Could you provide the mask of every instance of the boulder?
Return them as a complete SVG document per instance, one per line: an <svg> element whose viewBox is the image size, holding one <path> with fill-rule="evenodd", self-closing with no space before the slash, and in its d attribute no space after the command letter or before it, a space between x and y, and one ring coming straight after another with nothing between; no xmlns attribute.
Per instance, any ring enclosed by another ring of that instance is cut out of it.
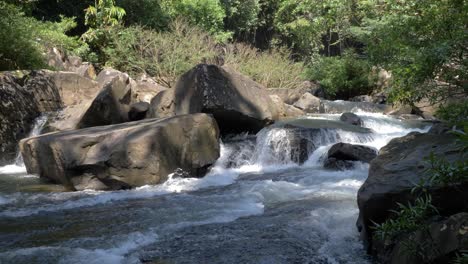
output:
<svg viewBox="0 0 468 264"><path fill-rule="evenodd" d="M43 112L55 111L63 107L59 89L49 71L17 71L13 72L0 72L0 166L11 163L16 157L18 141L28 135L31 129L35 118L39 117Z"/></svg>
<svg viewBox="0 0 468 264"><path fill-rule="evenodd" d="M415 263L453 263L454 253L468 249L468 213L462 212L451 216L444 219L427 223L427 226L409 234L405 234L391 245L387 245L385 249L380 252L379 257L380 263L410 264ZM409 245L414 246L413 250L409 250Z"/></svg>
<svg viewBox="0 0 468 264"><path fill-rule="evenodd" d="M324 164L325 168L342 170L354 167L352 161L359 161L368 163L372 160L378 155L376 150L366 146L349 144L350 143L337 143L330 148L328 152L327 159Z"/></svg>
<svg viewBox="0 0 468 264"><path fill-rule="evenodd" d="M128 115L131 105L136 102L136 97L132 90L130 85L127 83L129 79L122 75L117 75L108 82L101 79L105 84L103 88L94 99L88 109L84 113L81 119L76 126L78 128L82 128L122 123L129 121Z"/></svg>
<svg viewBox="0 0 468 264"><path fill-rule="evenodd" d="M219 142L219 132L216 122L209 114L195 114L193 115L183 115L162 119L150 119L114 125L87 128L78 130L50 133L31 138L23 139L20 143L20 147L28 172L64 185L68 190L99 189L103 190L112 189L119 189L161 183L167 180L169 174L180 168L195 177L203 176L220 155Z"/></svg>
<svg viewBox="0 0 468 264"><path fill-rule="evenodd" d="M48 76L50 76L50 79L58 89L61 99L65 107L79 104L90 101L97 95L101 88L98 83L88 78L79 75L73 72L56 72L46 71Z"/></svg>
<svg viewBox="0 0 468 264"><path fill-rule="evenodd" d="M344 113L340 116L340 120L348 124L359 126L363 126L363 122L361 118L357 115L353 113L347 112L345 113Z"/></svg>
<svg viewBox="0 0 468 264"><path fill-rule="evenodd" d="M395 104L397 105L393 105L386 110L384 114L397 116L405 114L411 114L413 113L413 109L411 106L407 105Z"/></svg>
<svg viewBox="0 0 468 264"><path fill-rule="evenodd" d="M96 75L96 71L94 67L91 63L86 62L82 64L74 71L74 72L83 77L94 80L97 76Z"/></svg>
<svg viewBox="0 0 468 264"><path fill-rule="evenodd" d="M151 100L150 104L150 108L147 114L147 117L152 118L161 118L166 117L173 116L175 112L174 91L174 89L169 89L163 91L159 93Z"/></svg>
<svg viewBox="0 0 468 264"><path fill-rule="evenodd" d="M390 211L398 208L397 203L407 204L415 200L417 194L411 191L415 186L428 178L427 170L432 166L424 159L432 153L450 162L463 159L456 143L456 136L438 128L435 132L422 134L414 132L402 137L393 139L384 147L380 150L379 154L370 164L368 177L359 190L358 194L359 218L357 224L362 238L370 251L372 244L373 225L385 222L391 215ZM459 184L426 186L427 191L432 197L432 202L441 215L449 215L468 210L468 192L464 191L468 189L468 182Z"/></svg>
<svg viewBox="0 0 468 264"><path fill-rule="evenodd" d="M265 88L252 80L238 73L227 67L222 67L214 65L200 64L188 72L181 76L172 92L168 92L163 95L158 94L151 104L152 106L157 108L150 111L149 117L155 117L163 115L177 115L193 113L208 113L212 114L218 123L222 134L242 132L246 131L253 132L257 132L262 128L271 123L278 118L277 110L274 104L271 100ZM166 102L172 101L170 108L164 107L164 112L159 111L162 107L157 104L162 98ZM173 99L166 98L173 94Z"/></svg>
<svg viewBox="0 0 468 264"><path fill-rule="evenodd" d="M304 93L296 103L294 103L294 106L308 113L319 113L321 100L313 95L309 93Z"/></svg>
<svg viewBox="0 0 468 264"><path fill-rule="evenodd" d="M144 119L149 109L149 103L145 102L139 102L131 105L128 115L129 120L132 121L136 121Z"/></svg>
<svg viewBox="0 0 468 264"><path fill-rule="evenodd" d="M132 84L132 88L136 94L139 101L148 102L148 103L158 94L163 91L167 90L167 88L160 85L150 78L143 76L142 76Z"/></svg>
<svg viewBox="0 0 468 264"><path fill-rule="evenodd" d="M268 93L271 95L275 95L280 97L284 103L292 105L293 104L300 99L303 94L305 93L309 93L315 96L319 88L317 84L307 81L305 81L300 87L294 88L272 88L268 89Z"/></svg>
<svg viewBox="0 0 468 264"><path fill-rule="evenodd" d="M276 105L278 114L280 119L285 118L294 118L296 117L305 115L305 113L301 110L291 105L285 104L279 96L275 95L270 95L270 97L274 104Z"/></svg>
<svg viewBox="0 0 468 264"><path fill-rule="evenodd" d="M115 78L118 77L124 82L127 84L131 83L130 82L130 78L127 74L111 68L106 68L101 71L96 78L96 80L102 88L103 87Z"/></svg>
<svg viewBox="0 0 468 264"><path fill-rule="evenodd" d="M358 95L360 96L356 96L349 99L349 101L356 102L367 102L372 103L373 101L373 100L372 96L366 95Z"/></svg>

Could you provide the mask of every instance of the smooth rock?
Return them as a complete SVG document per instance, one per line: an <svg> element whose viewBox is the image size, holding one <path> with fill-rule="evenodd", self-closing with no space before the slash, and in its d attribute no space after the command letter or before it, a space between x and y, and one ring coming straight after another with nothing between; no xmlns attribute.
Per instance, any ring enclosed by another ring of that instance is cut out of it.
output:
<svg viewBox="0 0 468 264"><path fill-rule="evenodd" d="M313 95L309 93L304 93L296 103L294 103L294 106L308 113L319 113L321 100Z"/></svg>
<svg viewBox="0 0 468 264"><path fill-rule="evenodd" d="M45 134L37 137L23 139L20 143L20 147L28 172L64 185L68 190L99 189L120 189L161 183L167 180L168 175L179 168L188 172L191 176L199 177L205 174L209 166L217 160L220 154L219 143L219 131L215 120L207 114L196 114L192 115L183 115L162 119L148 119L116 125L93 127L84 129Z"/></svg>
<svg viewBox="0 0 468 264"><path fill-rule="evenodd" d="M173 105L169 108L159 106L157 103L165 96L170 96L172 92L168 92L163 95L158 94L151 104L153 108L157 108L151 110L149 117L158 117L170 115L177 115L193 113L208 113L212 114L218 123L220 129L223 134L243 132L258 132L258 131L278 118L277 108L271 100L265 88L252 80L242 75L227 67L222 67L214 65L200 64L188 72L181 76L173 90L173 99L164 99L165 102L173 101ZM163 113L158 109L164 109Z"/></svg>
<svg viewBox="0 0 468 264"><path fill-rule="evenodd" d="M133 92L130 85L127 85L124 78L123 80L120 75L106 82L104 87L94 99L88 109L86 110L81 119L76 126L78 128L84 128L89 127L123 123L129 121L128 115L131 105L136 102L136 96Z"/></svg>
<svg viewBox="0 0 468 264"><path fill-rule="evenodd" d="M353 113L347 112L345 113L344 113L340 116L340 120L346 123L353 125L359 126L363 126L363 122L361 118L357 115Z"/></svg>

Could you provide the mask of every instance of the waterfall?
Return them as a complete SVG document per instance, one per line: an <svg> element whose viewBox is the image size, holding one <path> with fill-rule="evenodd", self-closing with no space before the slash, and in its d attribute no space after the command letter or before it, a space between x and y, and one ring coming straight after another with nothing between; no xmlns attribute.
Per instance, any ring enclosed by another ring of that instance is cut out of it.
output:
<svg viewBox="0 0 468 264"><path fill-rule="evenodd" d="M27 138L37 136L41 134L42 130L47 122L48 116L47 114L43 114L41 115L35 119L34 124L32 129L28 135ZM24 161L20 151L19 152L19 148L15 159L14 165L21 167L24 167Z"/></svg>

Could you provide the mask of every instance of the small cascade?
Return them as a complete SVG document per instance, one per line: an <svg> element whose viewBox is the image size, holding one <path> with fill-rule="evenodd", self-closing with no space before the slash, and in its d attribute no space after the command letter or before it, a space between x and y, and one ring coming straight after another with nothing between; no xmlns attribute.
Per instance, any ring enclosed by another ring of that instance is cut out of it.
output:
<svg viewBox="0 0 468 264"><path fill-rule="evenodd" d="M31 131L28 135L27 138L36 136L40 135L48 119L48 115L46 114L42 114L42 115L35 119L33 127ZM15 160L15 165L20 167L24 167L24 161L20 151L18 150Z"/></svg>

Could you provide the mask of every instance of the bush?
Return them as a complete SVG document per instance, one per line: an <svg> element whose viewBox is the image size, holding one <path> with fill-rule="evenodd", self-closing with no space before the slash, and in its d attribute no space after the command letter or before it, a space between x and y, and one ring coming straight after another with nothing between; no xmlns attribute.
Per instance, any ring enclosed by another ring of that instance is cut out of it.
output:
<svg viewBox="0 0 468 264"><path fill-rule="evenodd" d="M311 64L307 70L306 75L309 79L319 81L324 90L326 97L330 99L343 99L345 100L358 95L368 94L371 92L374 85L374 80L371 74L371 69L369 64L364 60L358 58L356 54L347 51L342 57L320 57L316 62Z"/></svg>
<svg viewBox="0 0 468 264"><path fill-rule="evenodd" d="M69 37L64 34L76 25L73 19L62 17L62 21L57 23L49 22L42 22L30 17L25 16L21 9L13 5L0 2L0 70L31 69L35 69L47 67L45 60L43 55L47 48L54 46L66 50L78 52L83 44L75 37Z"/></svg>
<svg viewBox="0 0 468 264"><path fill-rule="evenodd" d="M111 31L109 38L111 44L104 49L105 57L108 58L106 65L129 73L134 76L143 73L153 76L161 83L170 87L174 85L179 76L201 62L212 60L216 55L215 42L209 34L196 27L190 26L185 22L181 20L176 20L170 24L170 31L164 32L158 32L146 29L140 26L134 26L126 28L121 28Z"/></svg>
<svg viewBox="0 0 468 264"><path fill-rule="evenodd" d="M234 69L250 77L257 82L269 88L294 88L300 85L305 80L301 77L304 69L302 63L298 63L292 62L289 58L289 52L285 49L272 49L268 51L262 52L254 48L244 44L235 44L228 46L225 56L225 63Z"/></svg>
<svg viewBox="0 0 468 264"><path fill-rule="evenodd" d="M447 121L453 125L460 125L464 122L468 122L468 101L465 100L464 102L458 103L449 104L445 106L441 106L436 112L436 116L441 119Z"/></svg>

